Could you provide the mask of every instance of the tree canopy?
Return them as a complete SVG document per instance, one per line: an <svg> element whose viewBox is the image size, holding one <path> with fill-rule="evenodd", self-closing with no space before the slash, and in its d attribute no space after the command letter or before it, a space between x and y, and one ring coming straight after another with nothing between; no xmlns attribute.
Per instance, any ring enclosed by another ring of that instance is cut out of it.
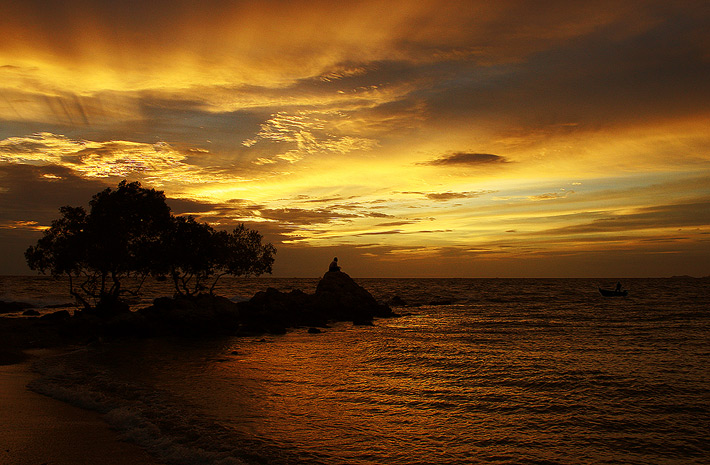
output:
<svg viewBox="0 0 710 465"><path fill-rule="evenodd" d="M138 182L130 183L123 180L114 191L110 187L92 197L88 214L83 207L60 207L61 217L53 221L35 246L30 246L24 254L31 269L69 277L69 292L87 309L111 309L121 305L121 295L136 294L148 276L171 276L177 293L183 295L193 295L207 291L212 293L217 280L224 275L244 276L271 273L276 249L270 244L262 244L262 236L256 231L240 225L231 232L215 230L206 223L199 223L194 218L172 216L163 192L142 187Z"/></svg>
<svg viewBox="0 0 710 465"><path fill-rule="evenodd" d="M168 244L169 249L168 262L169 271L175 286L176 292L182 295L192 295L208 290L211 294L220 277L227 275L240 276L253 276L271 272L276 250L271 244L262 245L262 237L257 231L248 229L242 223L231 232L223 231L216 231L206 223L199 223L192 217L175 217Z"/></svg>

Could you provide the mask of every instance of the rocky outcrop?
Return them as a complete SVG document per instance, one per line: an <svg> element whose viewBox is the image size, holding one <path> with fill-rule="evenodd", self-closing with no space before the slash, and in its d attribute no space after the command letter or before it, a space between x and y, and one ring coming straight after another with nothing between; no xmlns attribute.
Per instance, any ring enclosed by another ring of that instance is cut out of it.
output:
<svg viewBox="0 0 710 465"><path fill-rule="evenodd" d="M326 328L329 321L351 321L357 325L371 325L373 318L395 316L389 306L378 303L370 293L356 283L345 273L338 271L325 273L313 295L299 290L284 292L271 288L256 294L249 300L237 303L227 298L211 295L155 299L152 306L131 312L118 305L96 310L76 310L72 316L66 309L32 318L0 318L0 334L7 338L7 347L46 347L67 343L88 343L105 338L125 338L173 335L192 337L203 337L252 333L284 333L288 328L307 327L310 334L318 334L321 328Z"/></svg>
<svg viewBox="0 0 710 465"><path fill-rule="evenodd" d="M39 320L43 322L52 322L63 321L67 320L71 317L70 313L66 310L62 310L46 314L40 317Z"/></svg>
<svg viewBox="0 0 710 465"><path fill-rule="evenodd" d="M298 290L293 290L287 293L269 287L267 290L256 293L252 299L238 304L241 312L244 331L256 333L267 332L277 334L285 333L287 327L305 326L318 326L327 324L327 319L313 310L313 296Z"/></svg>
<svg viewBox="0 0 710 465"><path fill-rule="evenodd" d="M32 304L24 302L10 301L0 301L0 314L7 313L20 312L26 309L35 307Z"/></svg>
<svg viewBox="0 0 710 465"><path fill-rule="evenodd" d="M326 327L329 321L350 321L359 325L371 324L374 318L395 316L389 306L378 303L374 297L345 273L338 271L328 271L319 283L314 294L308 294L300 290L285 292L272 288L257 293L247 301L237 303L222 297L207 295L192 297L162 298L156 299L152 306L138 311L136 315L121 315L111 318L104 327L112 333L142 334L146 333L196 336L243 333L264 333L281 334L294 327Z"/></svg>
<svg viewBox="0 0 710 465"><path fill-rule="evenodd" d="M371 324L373 317L389 317L394 315L389 306L378 303L374 297L345 273L340 271L328 271L319 283L314 294L309 294L296 290L287 293L271 288L257 294L249 301L240 303L240 307L245 329L254 332L284 332L285 328L299 326L324 327L328 321L351 321L355 324Z"/></svg>
<svg viewBox="0 0 710 465"><path fill-rule="evenodd" d="M388 317L393 316L391 308L387 305L378 303L374 297L365 289L359 285L348 275L341 271L328 271L317 285L314 300L315 306L332 320L341 321L352 321L356 323L371 321L375 317Z"/></svg>
<svg viewBox="0 0 710 465"><path fill-rule="evenodd" d="M176 334L186 336L197 336L221 334L233 334L239 330L241 323L239 305L226 298L212 295L200 295L192 297L161 298L155 299L152 306L142 309L137 312L140 317L145 318L147 331L159 334Z"/></svg>
<svg viewBox="0 0 710 465"><path fill-rule="evenodd" d="M409 305L406 301L399 296L395 295L397 296L392 297L388 302L388 306L389 305L393 307L405 307Z"/></svg>

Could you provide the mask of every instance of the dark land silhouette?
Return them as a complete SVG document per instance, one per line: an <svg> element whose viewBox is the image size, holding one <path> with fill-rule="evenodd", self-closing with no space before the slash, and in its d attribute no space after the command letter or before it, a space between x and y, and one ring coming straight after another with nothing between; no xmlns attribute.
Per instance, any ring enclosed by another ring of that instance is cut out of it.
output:
<svg viewBox="0 0 710 465"><path fill-rule="evenodd" d="M350 321L357 325L372 325L373 319L397 316L388 305L380 303L366 290L345 273L340 271L327 271L312 294L297 290L285 292L272 288L257 293L248 301L234 302L227 298L207 293L196 295L177 295L173 297L160 297L154 300L153 305L132 312L128 307L109 313L99 313L89 310L76 310L73 315L65 308L42 316L27 316L23 318L0 318L0 364L15 363L23 360L23 349L53 347L70 344L86 344L102 340L170 336L189 337L248 336L263 334L283 334L290 328L309 327L311 333L317 333L331 322ZM19 302L0 304L0 311L17 312L32 305Z"/></svg>
<svg viewBox="0 0 710 465"><path fill-rule="evenodd" d="M269 333L280 334L293 327L325 328L332 321L350 321L359 325L372 324L373 318L395 316L389 306L380 303L366 290L341 271L335 258L312 295L297 289L287 293L271 288L256 294L250 300L238 303L214 294L215 285L222 276L257 276L271 271L276 249L270 244L262 244L261 234L242 225L230 232L219 231L190 217L176 217L171 214L163 192L144 188L138 182L130 183L123 180L114 191L109 188L93 196L88 213L83 207L64 206L59 217L36 244L26 250L28 266L42 273L68 277L69 292L81 309L71 314L66 308L40 316L24 302L0 302L0 313L26 310L24 318L0 319L0 334L7 335L0 344L0 361L12 362L22 358L21 349L53 346L69 343L85 343L106 338L173 336L195 337ZM146 279L151 276L159 280L170 279L174 285L174 295L157 298L150 306L132 312L125 297L137 295Z"/></svg>
<svg viewBox="0 0 710 465"><path fill-rule="evenodd" d="M241 224L232 231L216 231L206 223L199 223L192 217L176 217L171 214L162 191L144 188L137 182L129 183L123 180L114 191L110 187L92 197L89 213L82 207L65 206L60 208L61 217L55 220L36 245L28 248L25 254L29 267L40 272L69 278L69 293L86 311L108 315L125 312L128 308L124 297L138 294L148 275L173 281L176 296L195 296L205 293L212 294L216 284L222 276L256 276L271 272L276 250L272 244L262 244L262 235ZM136 284L127 287L128 281Z"/></svg>

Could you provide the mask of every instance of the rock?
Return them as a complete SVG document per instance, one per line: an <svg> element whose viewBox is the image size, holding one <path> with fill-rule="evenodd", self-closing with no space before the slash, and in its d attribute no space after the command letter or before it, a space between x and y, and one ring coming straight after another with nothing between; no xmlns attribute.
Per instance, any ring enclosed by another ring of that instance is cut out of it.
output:
<svg viewBox="0 0 710 465"><path fill-rule="evenodd" d="M404 307L408 305L406 301L405 301L399 296L395 296L389 300L388 305L392 306L393 307Z"/></svg>
<svg viewBox="0 0 710 465"><path fill-rule="evenodd" d="M371 322L373 317L389 317L394 315L390 308L377 302L369 292L360 286L345 273L338 271L328 271L318 284L315 294L307 294L299 290L294 290L287 293L271 288L258 293L247 302L239 303L245 331L279 333L287 327L307 326L312 327L325 327L329 321Z"/></svg>
<svg viewBox="0 0 710 465"><path fill-rule="evenodd" d="M0 314L7 313L11 313L23 311L23 310L34 307L34 305L25 302L9 301L0 301Z"/></svg>
<svg viewBox="0 0 710 465"><path fill-rule="evenodd" d="M315 327L311 327L308 329L308 333L311 334L319 334L323 332L319 329Z"/></svg>
<svg viewBox="0 0 710 465"><path fill-rule="evenodd" d="M23 312L22 315L27 316L39 316L40 314L37 310L33 309L28 309Z"/></svg>
<svg viewBox="0 0 710 465"><path fill-rule="evenodd" d="M227 335L237 333L241 323L239 306L227 298L205 294L199 296L168 298L164 297L155 299L153 305L138 311L158 333L176 334L186 336Z"/></svg>
<svg viewBox="0 0 710 465"><path fill-rule="evenodd" d="M64 308L68 308L75 307L76 304L72 303L61 303L59 304L53 304L44 306L45 309Z"/></svg>
<svg viewBox="0 0 710 465"><path fill-rule="evenodd" d="M28 358L26 354L19 350L0 350L0 366L5 365L10 365L20 363Z"/></svg>
<svg viewBox="0 0 710 465"><path fill-rule="evenodd" d="M117 299L108 299L106 300L101 300L91 312L102 318L109 319L117 315L128 313L130 313L130 307L125 301Z"/></svg>
<svg viewBox="0 0 710 465"><path fill-rule="evenodd" d="M62 310L47 314L40 317L39 320L46 322L55 322L67 320L71 317L70 313L66 310Z"/></svg>
<svg viewBox="0 0 710 465"><path fill-rule="evenodd" d="M249 301L239 303L243 325L243 330L247 332L267 332L275 334L283 334L287 327L292 327L304 325L315 326L324 318L312 313L312 297L300 290L293 290L287 293L278 290L274 288L267 288L267 290L256 293Z"/></svg>
<svg viewBox="0 0 710 465"><path fill-rule="evenodd" d="M387 317L392 316L392 311L389 306L378 303L374 297L366 290L355 282L350 276L341 271L330 271L325 273L317 287L315 295L315 306L328 315L330 319L344 321L370 321L374 317Z"/></svg>
<svg viewBox="0 0 710 465"><path fill-rule="evenodd" d="M76 311L71 319L68 320L63 331L69 338L85 341L90 341L101 336L106 320L89 311Z"/></svg>
<svg viewBox="0 0 710 465"><path fill-rule="evenodd" d="M154 333L154 329L145 316L136 312L120 313L114 316L104 323L102 329L102 333L107 336L118 337L145 337Z"/></svg>

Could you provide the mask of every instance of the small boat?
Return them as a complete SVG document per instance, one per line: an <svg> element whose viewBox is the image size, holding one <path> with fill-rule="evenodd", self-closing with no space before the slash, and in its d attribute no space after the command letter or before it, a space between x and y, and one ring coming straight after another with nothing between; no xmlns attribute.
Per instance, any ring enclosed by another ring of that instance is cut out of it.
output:
<svg viewBox="0 0 710 465"><path fill-rule="evenodd" d="M609 297L614 297L618 296L625 297L629 294L627 290L621 290L621 291L598 288L602 296Z"/></svg>

